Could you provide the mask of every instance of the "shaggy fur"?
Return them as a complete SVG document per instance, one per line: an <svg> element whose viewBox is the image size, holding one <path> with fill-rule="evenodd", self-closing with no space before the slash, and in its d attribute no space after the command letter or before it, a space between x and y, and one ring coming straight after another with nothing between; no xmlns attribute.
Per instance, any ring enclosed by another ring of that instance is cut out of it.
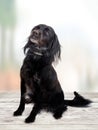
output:
<svg viewBox="0 0 98 130"><path fill-rule="evenodd" d="M21 93L20 104L18 108L14 113L14 116L17 116L22 114L25 108L25 103L33 103L34 105L30 114L26 119L25 122L27 123L34 122L37 114L43 109L47 111L49 111L53 113L54 118L58 119L62 116L63 112L67 109L67 105L74 106L84 106L89 104L90 102L90 100L85 99L76 92L74 92L75 96L76 97L72 100L64 100L64 94L58 79L56 72L53 67L52 64L54 62L58 61L60 58L60 52L61 54L60 46L57 35L51 27L46 25L41 24L36 26L32 29L32 30L27 43L24 48L24 52L26 55L23 64L21 68L20 74L21 80Z"/></svg>

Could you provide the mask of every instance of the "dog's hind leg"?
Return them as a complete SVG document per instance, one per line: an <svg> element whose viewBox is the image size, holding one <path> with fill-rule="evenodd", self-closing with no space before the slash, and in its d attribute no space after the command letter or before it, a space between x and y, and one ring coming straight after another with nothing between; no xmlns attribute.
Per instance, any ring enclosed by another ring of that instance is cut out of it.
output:
<svg viewBox="0 0 98 130"><path fill-rule="evenodd" d="M57 119L61 118L64 111L67 110L67 106L66 106L63 104L57 107L56 108L53 112L53 115L55 119Z"/></svg>

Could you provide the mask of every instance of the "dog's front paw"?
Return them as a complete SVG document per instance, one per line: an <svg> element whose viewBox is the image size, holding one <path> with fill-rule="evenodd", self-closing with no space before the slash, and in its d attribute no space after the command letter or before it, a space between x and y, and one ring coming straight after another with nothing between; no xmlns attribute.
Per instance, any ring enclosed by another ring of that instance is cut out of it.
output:
<svg viewBox="0 0 98 130"><path fill-rule="evenodd" d="M60 113L56 113L53 115L55 119L60 119L62 116L62 114Z"/></svg>
<svg viewBox="0 0 98 130"><path fill-rule="evenodd" d="M22 115L22 112L18 110L16 110L13 114L13 116L18 116Z"/></svg>
<svg viewBox="0 0 98 130"><path fill-rule="evenodd" d="M25 123L31 123L35 121L35 117L29 117L31 116L27 117L25 120Z"/></svg>

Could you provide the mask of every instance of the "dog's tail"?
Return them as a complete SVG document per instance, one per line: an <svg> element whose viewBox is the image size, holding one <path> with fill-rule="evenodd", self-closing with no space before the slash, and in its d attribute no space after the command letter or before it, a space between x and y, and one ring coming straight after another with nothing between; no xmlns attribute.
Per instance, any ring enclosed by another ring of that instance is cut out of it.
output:
<svg viewBox="0 0 98 130"><path fill-rule="evenodd" d="M70 100L64 100L64 104L68 106L82 107L88 106L92 101L88 99L86 99L82 96L76 92L74 92L74 96L75 95L74 99Z"/></svg>

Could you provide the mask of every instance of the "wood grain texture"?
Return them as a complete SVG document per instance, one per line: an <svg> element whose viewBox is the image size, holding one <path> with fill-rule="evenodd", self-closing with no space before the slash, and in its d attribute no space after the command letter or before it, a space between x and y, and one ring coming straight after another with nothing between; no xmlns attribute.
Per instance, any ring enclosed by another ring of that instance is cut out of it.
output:
<svg viewBox="0 0 98 130"><path fill-rule="evenodd" d="M98 93L79 93L81 94L87 98L91 99L93 102L89 107L83 108L68 107L68 110L64 113L62 118L58 120L55 120L52 115L53 114L42 111L40 114L38 114L35 122L30 124L26 124L24 123L24 119L28 116L32 108L32 104L26 105L26 109L23 114L22 116L17 117L13 117L13 113L17 108L19 104L19 96L20 98L18 91L17 93L13 92L3 92L1 93L0 94L0 130L51 130L49 129L54 130L98 130ZM71 93L65 93L65 97L68 99L69 99L73 98L73 94Z"/></svg>

